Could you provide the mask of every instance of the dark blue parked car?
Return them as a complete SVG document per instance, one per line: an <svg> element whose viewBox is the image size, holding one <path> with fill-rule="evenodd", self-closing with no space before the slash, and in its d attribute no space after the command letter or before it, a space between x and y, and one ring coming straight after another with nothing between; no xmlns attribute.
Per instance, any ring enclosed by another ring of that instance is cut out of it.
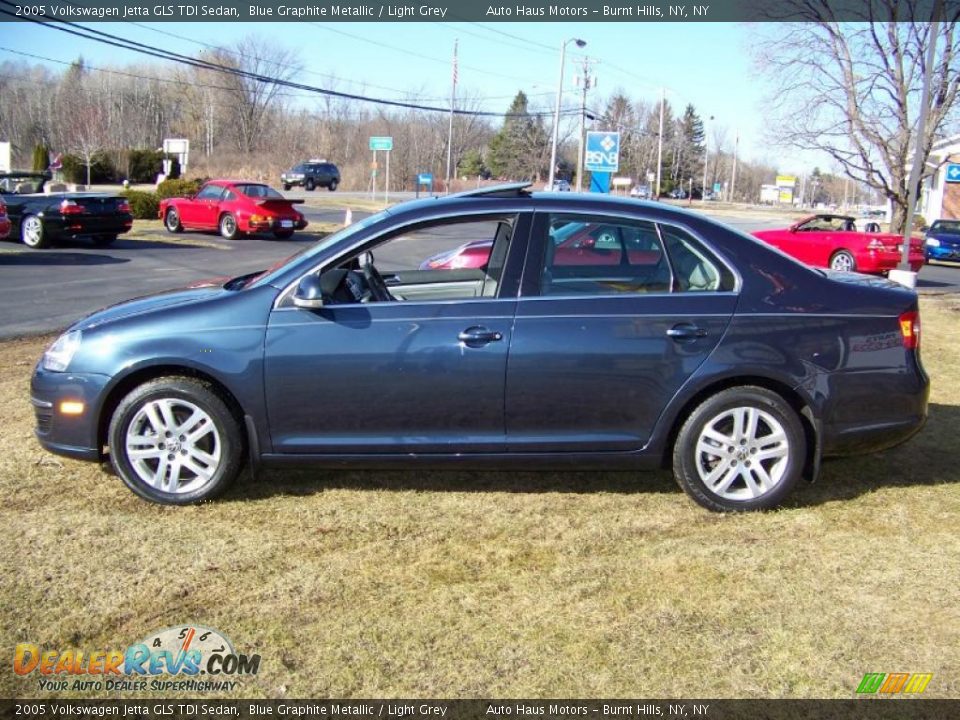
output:
<svg viewBox="0 0 960 720"><path fill-rule="evenodd" d="M822 456L884 449L911 437L925 422L929 384L919 359L919 309L915 293L882 279L810 269L749 236L694 214L660 204L590 195L531 193L517 184L401 205L357 223L268 271L124 303L82 319L52 345L36 368L31 387L40 441L49 451L96 461L106 454L131 491L153 502L181 504L209 499L224 490L246 464L310 463L355 468L421 466L636 469L668 465L691 498L712 510L758 510L778 505L802 477L815 478ZM425 257L487 239L489 256L482 267L419 269ZM583 237L580 248L564 248L563 264L554 262L556 247L569 237Z"/></svg>

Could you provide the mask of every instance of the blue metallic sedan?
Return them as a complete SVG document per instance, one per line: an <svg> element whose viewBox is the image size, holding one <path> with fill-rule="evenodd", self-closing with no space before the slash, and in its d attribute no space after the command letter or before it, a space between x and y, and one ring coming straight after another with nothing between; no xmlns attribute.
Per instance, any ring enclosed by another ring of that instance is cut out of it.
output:
<svg viewBox="0 0 960 720"><path fill-rule="evenodd" d="M695 214L660 204L594 195L531 193L522 183L398 205L345 229L267 271L127 302L96 313L72 326L42 356L31 382L39 442L51 452L94 461L108 458L129 489L144 499L165 504L196 503L222 493L247 464L276 466L296 462L343 468L486 467L633 469L671 467L679 484L697 503L717 512L777 507L802 478L815 479L823 456L877 451L905 441L923 426L930 385L919 358L920 321L916 293L879 278L811 269L749 236ZM423 265L425 258L481 247L487 258L468 267Z"/></svg>

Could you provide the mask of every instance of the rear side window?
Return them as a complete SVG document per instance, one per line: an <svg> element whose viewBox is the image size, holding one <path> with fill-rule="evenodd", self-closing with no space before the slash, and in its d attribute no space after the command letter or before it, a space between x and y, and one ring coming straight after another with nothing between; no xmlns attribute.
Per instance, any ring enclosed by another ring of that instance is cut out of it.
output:
<svg viewBox="0 0 960 720"><path fill-rule="evenodd" d="M541 295L606 295L628 293L669 292L671 285L671 270L655 225L649 222L585 215L551 214L549 218L547 239L541 275Z"/></svg>
<svg viewBox="0 0 960 720"><path fill-rule="evenodd" d="M659 227L664 244L669 255L673 273L673 292L703 292L734 291L736 283L733 273L696 239L684 230L673 226L661 224Z"/></svg>

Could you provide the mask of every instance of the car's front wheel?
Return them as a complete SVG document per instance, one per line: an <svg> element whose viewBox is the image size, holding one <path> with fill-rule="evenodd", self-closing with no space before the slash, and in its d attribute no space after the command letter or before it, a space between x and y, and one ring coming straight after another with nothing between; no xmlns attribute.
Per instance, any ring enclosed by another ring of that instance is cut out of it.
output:
<svg viewBox="0 0 960 720"><path fill-rule="evenodd" d="M42 220L34 215L28 215L21 221L21 240L27 246L34 249L40 249L45 247L49 244L44 230Z"/></svg>
<svg viewBox="0 0 960 720"><path fill-rule="evenodd" d="M219 228L221 236L229 240L233 240L237 238L239 234L236 218L231 213L226 213L221 218L219 224Z"/></svg>
<svg viewBox="0 0 960 720"><path fill-rule="evenodd" d="M110 463L127 486L140 497L160 504L183 505L208 500L218 495L238 476L243 464L243 438L239 422L220 395L208 383L189 377L167 377L148 382L136 388L122 400L113 414L109 428Z"/></svg>
<svg viewBox="0 0 960 720"><path fill-rule="evenodd" d="M283 184L282 188L283 186L284 191L290 191L292 187L290 184Z"/></svg>
<svg viewBox="0 0 960 720"><path fill-rule="evenodd" d="M770 509L780 505L802 475L806 451L806 439L800 419L792 407L777 394L763 387L743 386L721 391L696 407L684 423L677 437L673 454L673 469L676 480L688 495L699 504L711 510L720 512Z"/></svg>
<svg viewBox="0 0 960 720"><path fill-rule="evenodd" d="M167 209L164 218L164 224L167 231L171 233L180 233L183 229L177 209L171 207Z"/></svg>

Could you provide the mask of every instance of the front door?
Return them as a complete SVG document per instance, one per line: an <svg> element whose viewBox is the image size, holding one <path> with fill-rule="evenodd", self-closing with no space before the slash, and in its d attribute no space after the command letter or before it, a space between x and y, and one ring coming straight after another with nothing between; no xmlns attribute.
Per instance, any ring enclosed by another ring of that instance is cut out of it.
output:
<svg viewBox="0 0 960 720"><path fill-rule="evenodd" d="M517 218L471 223L458 219L450 233L434 227L391 235L385 245L373 245L373 262L388 282L394 301L330 302L313 311L283 303L271 313L265 344L265 388L274 453L307 454L504 452L504 382L516 297L499 297L507 272L502 261L470 270L457 269L447 278L443 269L421 271L420 265L439 250L452 250L484 233L495 247L487 249L492 258L505 256L496 243L509 243ZM355 259L337 263L337 267L357 272ZM453 237L451 245L438 247L439 236Z"/></svg>

